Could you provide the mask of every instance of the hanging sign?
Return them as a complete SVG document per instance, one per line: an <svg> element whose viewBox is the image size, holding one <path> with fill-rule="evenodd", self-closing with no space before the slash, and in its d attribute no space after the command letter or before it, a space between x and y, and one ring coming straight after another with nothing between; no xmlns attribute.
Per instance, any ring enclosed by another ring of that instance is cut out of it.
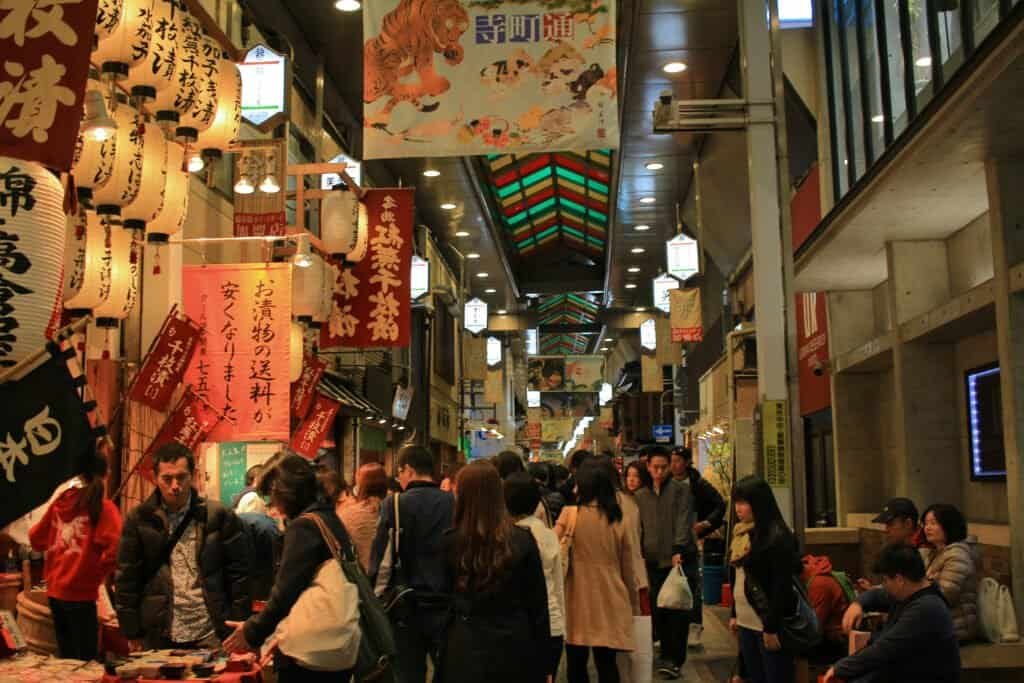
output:
<svg viewBox="0 0 1024 683"><path fill-rule="evenodd" d="M494 367L501 364L503 354L502 343L500 339L493 337L488 337L486 341L486 362L489 367Z"/></svg>
<svg viewBox="0 0 1024 683"><path fill-rule="evenodd" d="M414 393L414 387L410 386L406 387L398 386L396 389L392 404L392 415L399 420L407 420L408 414Z"/></svg>
<svg viewBox="0 0 1024 683"><path fill-rule="evenodd" d="M94 435L87 411L80 398L76 381L71 375L62 355L57 353L21 379L0 384L0 440L0 528L5 526L48 500L56 487L80 471L82 457L86 455Z"/></svg>
<svg viewBox="0 0 1024 683"><path fill-rule="evenodd" d="M666 313L670 313L670 304L669 293L680 286L679 280L667 274L663 274L653 280L652 286L653 296L653 305L658 309Z"/></svg>
<svg viewBox="0 0 1024 683"><path fill-rule="evenodd" d="M333 427L335 417L340 407L340 403L317 393L311 410L291 438L290 447L294 452L310 460L314 459L320 447L328 433Z"/></svg>
<svg viewBox="0 0 1024 683"><path fill-rule="evenodd" d="M656 424L652 426L652 435L656 443L671 443L673 438L673 424Z"/></svg>
<svg viewBox="0 0 1024 683"><path fill-rule="evenodd" d="M473 334L478 334L483 330L487 328L488 322L488 304L478 298L474 298L464 304L464 327Z"/></svg>
<svg viewBox="0 0 1024 683"><path fill-rule="evenodd" d="M428 2L420 6L405 0L378 0L363 3L364 154L366 159L541 152L617 147L619 136L616 77L616 3L605 0L520 0L504 3L486 0Z"/></svg>
<svg viewBox="0 0 1024 683"><path fill-rule="evenodd" d="M661 393L664 389L664 383L662 366L653 354L641 353L641 388L643 392L656 392Z"/></svg>
<svg viewBox="0 0 1024 683"><path fill-rule="evenodd" d="M0 68L0 148L5 156L37 162L58 171L69 171L72 165L83 108L84 96L97 13L97 0L6 0L0 3L0 54L5 55Z"/></svg>
<svg viewBox="0 0 1024 683"><path fill-rule="evenodd" d="M825 371L830 355L827 320L827 303L826 294L822 292L805 292L796 294L797 327L797 345L799 361L799 388L801 415L808 415L827 408L831 403L831 373Z"/></svg>
<svg viewBox="0 0 1024 683"><path fill-rule="evenodd" d="M289 356L291 301L291 264L232 264L226 265L184 266L184 311L206 331L186 376L198 395L224 414L225 420L215 428L207 440L214 442L233 441L287 440L289 432Z"/></svg>
<svg viewBox="0 0 1024 683"><path fill-rule="evenodd" d="M537 355L539 352L539 336L537 328L528 328L525 335L526 353L529 355Z"/></svg>
<svg viewBox="0 0 1024 683"><path fill-rule="evenodd" d="M413 234L414 188L368 189L363 198L367 214L369 231L367 256L352 266L335 266L333 306L326 326L321 329L321 348L346 347L351 348L406 347L410 342L410 280Z"/></svg>
<svg viewBox="0 0 1024 683"><path fill-rule="evenodd" d="M541 398L541 392L533 390L527 390L526 394L527 396L527 404L528 408L540 408L542 403Z"/></svg>
<svg viewBox="0 0 1024 683"><path fill-rule="evenodd" d="M667 270L668 274L684 282L693 275L699 272L700 268L699 260L700 256L697 241L683 234L679 234L666 243L666 250Z"/></svg>
<svg viewBox="0 0 1024 683"><path fill-rule="evenodd" d="M285 193L281 187L286 175L287 150L286 141L282 140L261 142L257 145L250 145L234 155L236 181L233 194L234 212L233 224L235 237L283 236L286 231Z"/></svg>
<svg viewBox="0 0 1024 683"><path fill-rule="evenodd" d="M329 163L336 164L340 163L345 165L345 172L354 183L361 186L362 182L361 170L362 166L361 162L355 160L344 154L340 154L330 160ZM326 173L321 175L321 189L326 190L330 190L337 184L342 182L341 174L331 173Z"/></svg>
<svg viewBox="0 0 1024 683"><path fill-rule="evenodd" d="M216 409L191 390L191 386L185 392L143 455L143 461L139 466L140 473L150 482L154 482L152 456L162 446L169 443L178 443L194 453L201 442L207 439L208 434L219 422L221 418Z"/></svg>
<svg viewBox="0 0 1024 683"><path fill-rule="evenodd" d="M411 260L410 291L411 300L416 301L430 290L430 266L429 261L414 254Z"/></svg>
<svg viewBox="0 0 1024 683"><path fill-rule="evenodd" d="M291 417L296 420L300 420L306 416L318 385L326 369L326 363L316 356L306 354L303 359L302 370L298 380L291 384Z"/></svg>
<svg viewBox="0 0 1024 683"><path fill-rule="evenodd" d="M197 348L202 332L198 325L186 316L182 318L172 311L165 320L128 393L130 399L162 412L166 410L174 392L182 382L185 371L188 367Z"/></svg>
<svg viewBox="0 0 1024 683"><path fill-rule="evenodd" d="M548 418L541 421L541 440L548 443L569 440L572 436L575 422L573 418Z"/></svg>
<svg viewBox="0 0 1024 683"><path fill-rule="evenodd" d="M670 291L670 306L671 342L699 342L703 340L703 329L701 303L701 288L678 289Z"/></svg>
<svg viewBox="0 0 1024 683"><path fill-rule="evenodd" d="M564 391L573 392L600 392L603 382L605 365L604 356L570 356L565 359L565 372Z"/></svg>
<svg viewBox="0 0 1024 683"><path fill-rule="evenodd" d="M601 407L599 419L599 426L606 430L611 430L614 426L614 413L611 406Z"/></svg>
<svg viewBox="0 0 1024 683"><path fill-rule="evenodd" d="M787 421L788 417L787 402L783 400L766 400L761 405L764 477L771 487L784 488L789 486L790 480L789 454Z"/></svg>
<svg viewBox="0 0 1024 683"><path fill-rule="evenodd" d="M244 119L266 132L276 125L279 117L287 113L287 92L288 84L286 56L275 51L264 44L259 44L250 49L246 54L242 63L238 65L242 80L242 114Z"/></svg>
<svg viewBox="0 0 1024 683"><path fill-rule="evenodd" d="M640 324L640 340L642 348L649 351L655 351L657 348L657 325L655 319L649 318Z"/></svg>

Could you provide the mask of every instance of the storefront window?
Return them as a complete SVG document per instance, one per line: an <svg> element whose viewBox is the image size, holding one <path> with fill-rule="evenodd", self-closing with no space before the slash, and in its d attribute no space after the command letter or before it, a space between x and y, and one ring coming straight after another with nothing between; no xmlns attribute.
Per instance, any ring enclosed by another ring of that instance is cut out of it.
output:
<svg viewBox="0 0 1024 683"><path fill-rule="evenodd" d="M975 45L979 45L983 39L992 31L999 21L999 0L975 0L973 4L974 31Z"/></svg>
<svg viewBox="0 0 1024 683"><path fill-rule="evenodd" d="M962 46L961 10L959 6L959 0L937 0L935 4L938 10L937 16L944 77L947 81L964 61Z"/></svg>

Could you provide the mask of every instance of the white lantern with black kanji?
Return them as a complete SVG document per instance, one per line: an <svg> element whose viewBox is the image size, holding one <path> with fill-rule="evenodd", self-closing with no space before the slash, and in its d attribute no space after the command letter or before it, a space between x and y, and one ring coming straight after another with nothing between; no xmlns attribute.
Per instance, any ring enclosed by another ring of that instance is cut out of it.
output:
<svg viewBox="0 0 1024 683"><path fill-rule="evenodd" d="M363 203L358 202L358 215L355 247L347 256L347 260L353 263L358 263L364 259L368 251L370 235L369 217L366 207Z"/></svg>
<svg viewBox="0 0 1024 683"><path fill-rule="evenodd" d="M313 319L314 323L327 323L333 307L333 301L335 280L337 273L336 267L331 262L323 261L321 281L321 294L318 300L318 304L313 313Z"/></svg>
<svg viewBox="0 0 1024 683"><path fill-rule="evenodd" d="M152 8L155 0L121 0L121 13L116 26L106 35L99 35L91 60L100 67L101 80L119 82L128 78L131 67L138 65L145 61L149 53L152 29Z"/></svg>
<svg viewBox="0 0 1024 683"><path fill-rule="evenodd" d="M167 172L167 142L161 129L153 123L145 123L142 170L142 177L139 191L135 199L121 210L125 229L145 230L147 224L155 219L161 211L164 201Z"/></svg>
<svg viewBox="0 0 1024 683"><path fill-rule="evenodd" d="M347 257L357 249L359 241L359 212L360 202L354 192L348 189L335 188L323 199L321 207L321 237L328 253L336 257Z"/></svg>
<svg viewBox="0 0 1024 683"><path fill-rule="evenodd" d="M115 134L116 142L112 149L101 148L101 151L113 157L112 173L110 179L100 187L93 188L92 204L100 215L120 215L122 208L132 203L138 195L142 181L145 138L137 111L128 104L121 103L113 113L113 117L118 126Z"/></svg>
<svg viewBox="0 0 1024 683"><path fill-rule="evenodd" d="M65 263L65 288L64 307L70 311L86 311L94 309L103 303L109 295L110 291L112 260L109 226L92 211L81 211L73 222L72 234L68 236Z"/></svg>
<svg viewBox="0 0 1024 683"><path fill-rule="evenodd" d="M123 0L99 0L98 4L96 21L95 26L95 34L98 40L104 40L111 36L114 31L120 25L122 17L122 4Z"/></svg>
<svg viewBox="0 0 1024 683"><path fill-rule="evenodd" d="M304 329L302 325L293 321L290 325L289 348L289 382L295 382L300 378L302 371L304 351Z"/></svg>
<svg viewBox="0 0 1024 683"><path fill-rule="evenodd" d="M106 325L116 326L116 321L125 319L134 307L138 294L138 269L139 251L133 232L108 222L110 250L110 274L108 294L102 303L93 309L93 314L102 328L104 321L114 321Z"/></svg>
<svg viewBox="0 0 1024 683"><path fill-rule="evenodd" d="M203 36L200 41L196 63L192 66L194 80L186 86L191 105L182 107L176 135L178 139L190 143L195 143L199 134L210 128L215 121L218 102L219 63L223 52L219 44L211 38Z"/></svg>
<svg viewBox="0 0 1024 683"><path fill-rule="evenodd" d="M182 7L176 7L173 12L174 30L174 73L171 87L159 89L152 107L157 113L157 120L172 131L177 125L184 110L193 106L196 89L200 86L197 82L200 48L203 38L202 29L199 20Z"/></svg>
<svg viewBox="0 0 1024 683"><path fill-rule="evenodd" d="M220 59L218 65L218 79L216 114L212 125L205 131L200 134L196 146L206 156L217 157L238 138L242 118L241 101L241 73L236 63L227 59Z"/></svg>
<svg viewBox="0 0 1024 683"><path fill-rule="evenodd" d="M112 174L117 138L115 134L100 140L86 131L84 127L79 130L71 172L75 179L75 183L78 189L87 191L85 197L92 197L92 191L108 182ZM93 91L100 92L101 84L97 81L91 79L87 81L86 92Z"/></svg>
<svg viewBox="0 0 1024 683"><path fill-rule="evenodd" d="M7 157L0 157L0 369L9 367L42 348L59 324L63 289L62 274L64 262L66 219L64 212L64 187L55 176L39 164Z"/></svg>
<svg viewBox="0 0 1024 683"><path fill-rule="evenodd" d="M292 316L300 320L305 319L311 322L318 310L323 293L324 261L315 253L311 258L311 264L307 267L295 267L291 270L293 274L292 295Z"/></svg>
<svg viewBox="0 0 1024 683"><path fill-rule="evenodd" d="M163 203L160 212L145 226L149 242L165 241L168 236L176 234L182 230L188 210L189 196L189 176L184 167L184 150L180 144L169 141L166 145L167 153L167 172Z"/></svg>
<svg viewBox="0 0 1024 683"><path fill-rule="evenodd" d="M148 52L145 59L130 68L126 84L132 95L148 102L154 101L157 94L176 87L178 77L183 66L178 61L178 31L180 24L179 15L184 11L179 0L153 0L151 11L151 32Z"/></svg>

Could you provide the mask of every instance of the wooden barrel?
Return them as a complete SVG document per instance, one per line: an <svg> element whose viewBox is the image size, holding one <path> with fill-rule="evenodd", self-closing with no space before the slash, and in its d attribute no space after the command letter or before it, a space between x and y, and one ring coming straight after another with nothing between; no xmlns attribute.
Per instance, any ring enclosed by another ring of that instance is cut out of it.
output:
<svg viewBox="0 0 1024 683"><path fill-rule="evenodd" d="M17 597L22 588L23 581L21 573L0 573L0 610L6 610L15 613L17 606Z"/></svg>
<svg viewBox="0 0 1024 683"><path fill-rule="evenodd" d="M17 621L30 651L40 654L56 655L58 650L53 622L45 591L33 591L27 593L23 591L17 596L18 614Z"/></svg>

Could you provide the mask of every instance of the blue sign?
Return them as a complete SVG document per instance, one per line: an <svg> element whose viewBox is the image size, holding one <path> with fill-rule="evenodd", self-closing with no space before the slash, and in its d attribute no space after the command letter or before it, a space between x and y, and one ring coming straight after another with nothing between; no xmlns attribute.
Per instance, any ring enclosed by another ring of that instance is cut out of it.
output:
<svg viewBox="0 0 1024 683"><path fill-rule="evenodd" d="M671 443L673 438L673 424L660 424L658 425L653 425L652 430L655 442L660 443Z"/></svg>

